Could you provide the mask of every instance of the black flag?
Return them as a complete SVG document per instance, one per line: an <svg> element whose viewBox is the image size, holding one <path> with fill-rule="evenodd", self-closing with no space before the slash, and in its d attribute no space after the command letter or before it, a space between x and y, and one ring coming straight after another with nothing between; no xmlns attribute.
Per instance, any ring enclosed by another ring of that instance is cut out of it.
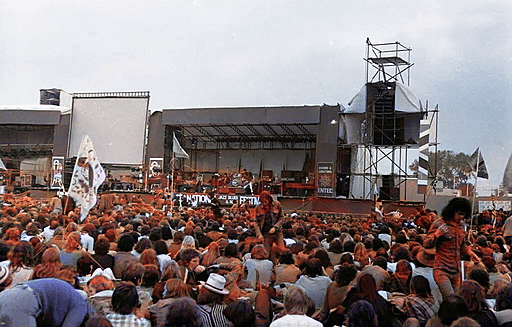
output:
<svg viewBox="0 0 512 327"><path fill-rule="evenodd" d="M485 179L488 179L489 177L487 169L484 160L480 152L478 147L473 154L471 156L468 161L474 172L475 171L476 171L478 166L477 178L478 177Z"/></svg>

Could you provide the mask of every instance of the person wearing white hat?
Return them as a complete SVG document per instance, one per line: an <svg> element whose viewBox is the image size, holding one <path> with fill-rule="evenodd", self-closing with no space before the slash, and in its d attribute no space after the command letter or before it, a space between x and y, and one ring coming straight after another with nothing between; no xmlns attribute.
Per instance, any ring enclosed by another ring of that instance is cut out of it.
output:
<svg viewBox="0 0 512 327"><path fill-rule="evenodd" d="M203 323L203 327L231 327L232 325L224 315L223 312L227 305L223 304L225 296L230 293L225 287L226 283L226 279L222 276L213 272L207 279L206 283L202 282L199 291L197 302L199 305L201 319Z"/></svg>

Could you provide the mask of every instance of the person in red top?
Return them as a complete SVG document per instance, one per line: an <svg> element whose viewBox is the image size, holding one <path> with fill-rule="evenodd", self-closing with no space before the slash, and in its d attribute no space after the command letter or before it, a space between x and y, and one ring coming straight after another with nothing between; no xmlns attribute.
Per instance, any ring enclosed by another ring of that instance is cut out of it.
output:
<svg viewBox="0 0 512 327"><path fill-rule="evenodd" d="M442 211L442 218L433 222L424 241L424 248L430 248L435 247L436 251L433 276L435 281L438 285L444 299L455 292L461 282L461 255L468 255L474 263L479 263L480 259L470 248L465 242L465 233L461 227L461 221L470 215L471 211L471 204L466 198L453 198Z"/></svg>

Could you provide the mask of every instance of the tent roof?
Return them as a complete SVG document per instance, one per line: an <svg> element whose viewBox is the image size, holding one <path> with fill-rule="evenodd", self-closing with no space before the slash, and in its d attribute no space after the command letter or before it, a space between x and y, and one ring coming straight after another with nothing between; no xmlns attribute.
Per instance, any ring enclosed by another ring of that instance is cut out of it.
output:
<svg viewBox="0 0 512 327"><path fill-rule="evenodd" d="M395 89L395 111L406 113L418 113L422 111L421 105L420 101L407 86L397 82ZM346 114L365 113L367 106L367 94L368 84L365 84L357 94L352 98L348 104L348 108L343 112Z"/></svg>

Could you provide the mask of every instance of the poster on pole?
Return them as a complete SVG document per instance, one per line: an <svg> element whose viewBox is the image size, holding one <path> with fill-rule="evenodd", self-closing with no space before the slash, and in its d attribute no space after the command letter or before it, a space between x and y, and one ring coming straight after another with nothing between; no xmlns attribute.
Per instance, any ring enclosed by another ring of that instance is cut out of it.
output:
<svg viewBox="0 0 512 327"><path fill-rule="evenodd" d="M335 185L334 162L326 162L320 163L320 161L317 165L317 176L316 180L317 188L317 196L326 197L335 197Z"/></svg>
<svg viewBox="0 0 512 327"><path fill-rule="evenodd" d="M50 188L53 189L63 189L64 169L64 157L62 156L54 156L53 158L52 156L51 173L51 181Z"/></svg>
<svg viewBox="0 0 512 327"><path fill-rule="evenodd" d="M150 158L149 173L149 178L156 178L161 176L163 172L163 165L164 159L162 158Z"/></svg>

